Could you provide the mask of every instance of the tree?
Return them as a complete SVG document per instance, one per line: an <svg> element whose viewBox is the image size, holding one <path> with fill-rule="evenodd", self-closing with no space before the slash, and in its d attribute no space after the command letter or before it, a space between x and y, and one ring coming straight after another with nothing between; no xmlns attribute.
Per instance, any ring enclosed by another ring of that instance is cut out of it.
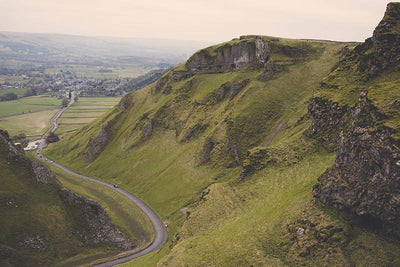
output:
<svg viewBox="0 0 400 267"><path fill-rule="evenodd" d="M8 93L2 96L0 96L0 101L8 101L17 99L19 97L14 93Z"/></svg>
<svg viewBox="0 0 400 267"><path fill-rule="evenodd" d="M69 102L67 98L63 98L62 102L62 106L65 107L67 107Z"/></svg>

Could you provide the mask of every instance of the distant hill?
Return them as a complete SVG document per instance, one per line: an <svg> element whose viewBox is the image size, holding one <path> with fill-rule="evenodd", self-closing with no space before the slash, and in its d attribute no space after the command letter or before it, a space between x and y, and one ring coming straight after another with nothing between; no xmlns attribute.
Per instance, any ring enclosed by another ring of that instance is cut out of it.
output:
<svg viewBox="0 0 400 267"><path fill-rule="evenodd" d="M4 62L0 62L0 67L4 67L5 61L30 62L41 64L54 64L58 63L67 64L83 64L116 63L135 63L143 65L159 66L165 64L176 64L187 59L187 57L200 48L206 46L206 42L176 40L156 39L125 38L105 37L94 37L54 34L24 33L6 32L0 32L0 59Z"/></svg>

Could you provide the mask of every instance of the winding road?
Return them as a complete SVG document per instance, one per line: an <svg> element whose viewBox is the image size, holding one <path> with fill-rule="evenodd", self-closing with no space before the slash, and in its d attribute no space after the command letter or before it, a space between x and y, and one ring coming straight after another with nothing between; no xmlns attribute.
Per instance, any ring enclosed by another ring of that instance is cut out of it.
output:
<svg viewBox="0 0 400 267"><path fill-rule="evenodd" d="M116 191L125 196L142 210L148 217L153 225L155 232L155 238L152 244L148 247L134 254L97 265L95 266L107 267L125 263L132 260L157 250L161 248L166 243L167 239L167 232L163 223L156 213L148 206L142 201L138 198L126 191L122 189L104 181L91 177L79 174L56 162L52 161L48 159L42 155L42 149L47 146L46 141L44 136L40 142L38 153L39 157L47 161L51 164L68 173L83 179L98 183L106 186ZM65 107L61 110L52 118L53 128L49 131L54 132L58 127L57 119L61 116L64 111L68 109L70 105L72 105L74 101L72 100L67 107ZM71 98L74 99L74 94Z"/></svg>

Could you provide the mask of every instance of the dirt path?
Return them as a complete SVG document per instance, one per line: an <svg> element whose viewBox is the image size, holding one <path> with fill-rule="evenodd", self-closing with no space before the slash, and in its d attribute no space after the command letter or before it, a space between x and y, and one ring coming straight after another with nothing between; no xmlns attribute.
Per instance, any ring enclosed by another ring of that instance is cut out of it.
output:
<svg viewBox="0 0 400 267"><path fill-rule="evenodd" d="M274 137L276 136L283 126L284 125L284 121L281 121L278 125L274 130L274 131L271 136L270 136L265 144L266 147L268 147L271 143L272 142Z"/></svg>

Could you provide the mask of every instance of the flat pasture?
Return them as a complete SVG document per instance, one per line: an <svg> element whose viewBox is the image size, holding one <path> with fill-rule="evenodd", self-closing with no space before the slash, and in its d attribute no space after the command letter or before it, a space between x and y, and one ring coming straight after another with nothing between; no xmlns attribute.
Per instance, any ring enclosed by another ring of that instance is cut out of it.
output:
<svg viewBox="0 0 400 267"><path fill-rule="evenodd" d="M80 128L86 125L96 119L115 106L119 101L121 97L79 97L77 101L68 109L62 114L58 121L59 123L59 127L56 131L56 134L63 134L75 131Z"/></svg>
<svg viewBox="0 0 400 267"><path fill-rule="evenodd" d="M23 113L29 113L37 111L41 111L53 109L58 109L61 105L61 99L53 97L45 96L33 96L31 97L26 97L15 100L9 101L4 101L0 102L0 117L16 115L20 115Z"/></svg>

